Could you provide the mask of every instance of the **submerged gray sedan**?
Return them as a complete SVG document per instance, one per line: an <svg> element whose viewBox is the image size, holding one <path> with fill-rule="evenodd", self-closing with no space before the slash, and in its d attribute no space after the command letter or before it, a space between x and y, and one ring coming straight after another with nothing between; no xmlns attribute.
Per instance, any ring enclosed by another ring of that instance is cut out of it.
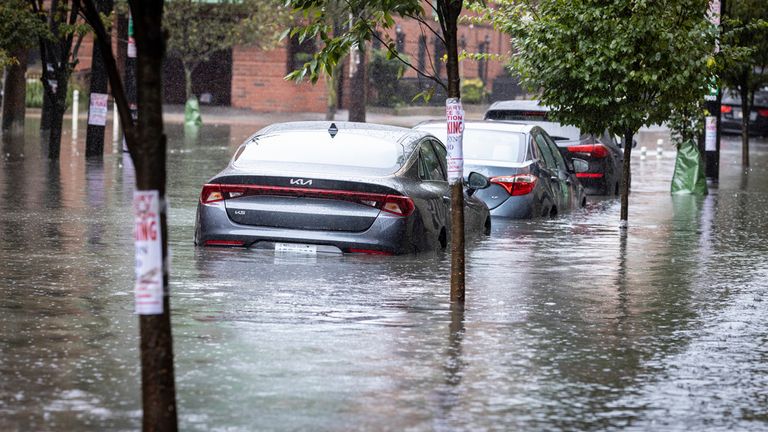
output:
<svg viewBox="0 0 768 432"><path fill-rule="evenodd" d="M450 193L447 180L446 151L441 142L429 133L391 126L342 122L292 122L269 126L256 133L238 148L228 166L203 185L196 217L195 244L203 246L231 246L273 250L277 252L397 254L445 248L450 239ZM466 186L465 191L465 221L467 234L490 233L491 218L487 206L473 195L475 189ZM477 189L489 187L489 180L475 172L470 182Z"/></svg>
<svg viewBox="0 0 768 432"><path fill-rule="evenodd" d="M477 197L483 200L491 210L491 216L518 219L540 217L552 217L586 205L585 191L576 175L577 171L582 172L588 169L587 161L576 158L569 160L563 158L554 142L544 130L537 126L503 122L466 122L463 138L464 173L475 171L490 177L491 187L476 193ZM415 129L427 132L444 139L446 135L446 122L431 122L417 125Z"/></svg>

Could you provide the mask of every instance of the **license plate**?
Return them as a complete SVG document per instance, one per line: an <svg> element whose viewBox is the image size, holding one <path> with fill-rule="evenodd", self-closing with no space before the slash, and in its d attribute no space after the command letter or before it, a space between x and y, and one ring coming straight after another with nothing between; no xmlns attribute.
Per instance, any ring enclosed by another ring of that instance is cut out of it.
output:
<svg viewBox="0 0 768 432"><path fill-rule="evenodd" d="M288 253L308 254L313 255L317 254L317 245L294 243L284 243L276 242L275 245L275 252Z"/></svg>
<svg viewBox="0 0 768 432"><path fill-rule="evenodd" d="M735 109L733 110L734 118L739 119L740 119L743 117L742 112L740 109Z"/></svg>

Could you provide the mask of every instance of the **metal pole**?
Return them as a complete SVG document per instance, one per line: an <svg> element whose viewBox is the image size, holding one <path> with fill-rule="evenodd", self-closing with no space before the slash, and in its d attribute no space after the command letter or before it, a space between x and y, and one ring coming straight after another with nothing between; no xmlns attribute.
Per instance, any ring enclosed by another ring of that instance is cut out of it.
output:
<svg viewBox="0 0 768 432"><path fill-rule="evenodd" d="M707 124L709 124L709 132L705 123L704 153L705 165L705 172L708 182L716 186L719 182L719 165L721 142L721 113L722 89L718 86L716 93L707 97L705 101L705 107L710 114L707 120ZM713 24L720 26L722 19L722 15L725 10L726 0L710 0L710 18ZM715 52L719 51L719 36L716 42Z"/></svg>
<svg viewBox="0 0 768 432"><path fill-rule="evenodd" d="M78 89L73 91L72 108L72 123L73 139L76 138L78 127L79 103L79 93Z"/></svg>
<svg viewBox="0 0 768 432"><path fill-rule="evenodd" d="M113 152L117 152L117 144L119 137L119 120L117 104L113 102L112 137Z"/></svg>

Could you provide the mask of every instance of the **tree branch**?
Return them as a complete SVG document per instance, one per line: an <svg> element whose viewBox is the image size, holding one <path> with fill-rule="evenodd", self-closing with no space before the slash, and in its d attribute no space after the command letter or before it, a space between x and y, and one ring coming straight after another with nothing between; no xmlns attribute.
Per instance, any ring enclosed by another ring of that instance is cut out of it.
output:
<svg viewBox="0 0 768 432"><path fill-rule="evenodd" d="M397 50L393 50L381 37L376 34L366 21L364 21L364 24L368 29L371 34L385 46L386 46L389 53L391 54L409 68L415 71L417 74L433 81L442 87L447 91L447 85L440 80L439 77L432 75L427 74L416 67L402 57Z"/></svg>

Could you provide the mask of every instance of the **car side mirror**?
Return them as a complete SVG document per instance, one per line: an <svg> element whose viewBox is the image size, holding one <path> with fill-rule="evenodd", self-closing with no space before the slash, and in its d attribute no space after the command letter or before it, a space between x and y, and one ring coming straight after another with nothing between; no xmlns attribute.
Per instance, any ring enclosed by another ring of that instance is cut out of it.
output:
<svg viewBox="0 0 768 432"><path fill-rule="evenodd" d="M582 159L577 158L573 158L572 161L575 174L576 173L580 173L587 172L589 169L589 163L586 161Z"/></svg>
<svg viewBox="0 0 768 432"><path fill-rule="evenodd" d="M466 186L468 190L468 194L471 196L476 190L488 188L491 184L489 179L484 175L477 172L471 172L468 176Z"/></svg>

